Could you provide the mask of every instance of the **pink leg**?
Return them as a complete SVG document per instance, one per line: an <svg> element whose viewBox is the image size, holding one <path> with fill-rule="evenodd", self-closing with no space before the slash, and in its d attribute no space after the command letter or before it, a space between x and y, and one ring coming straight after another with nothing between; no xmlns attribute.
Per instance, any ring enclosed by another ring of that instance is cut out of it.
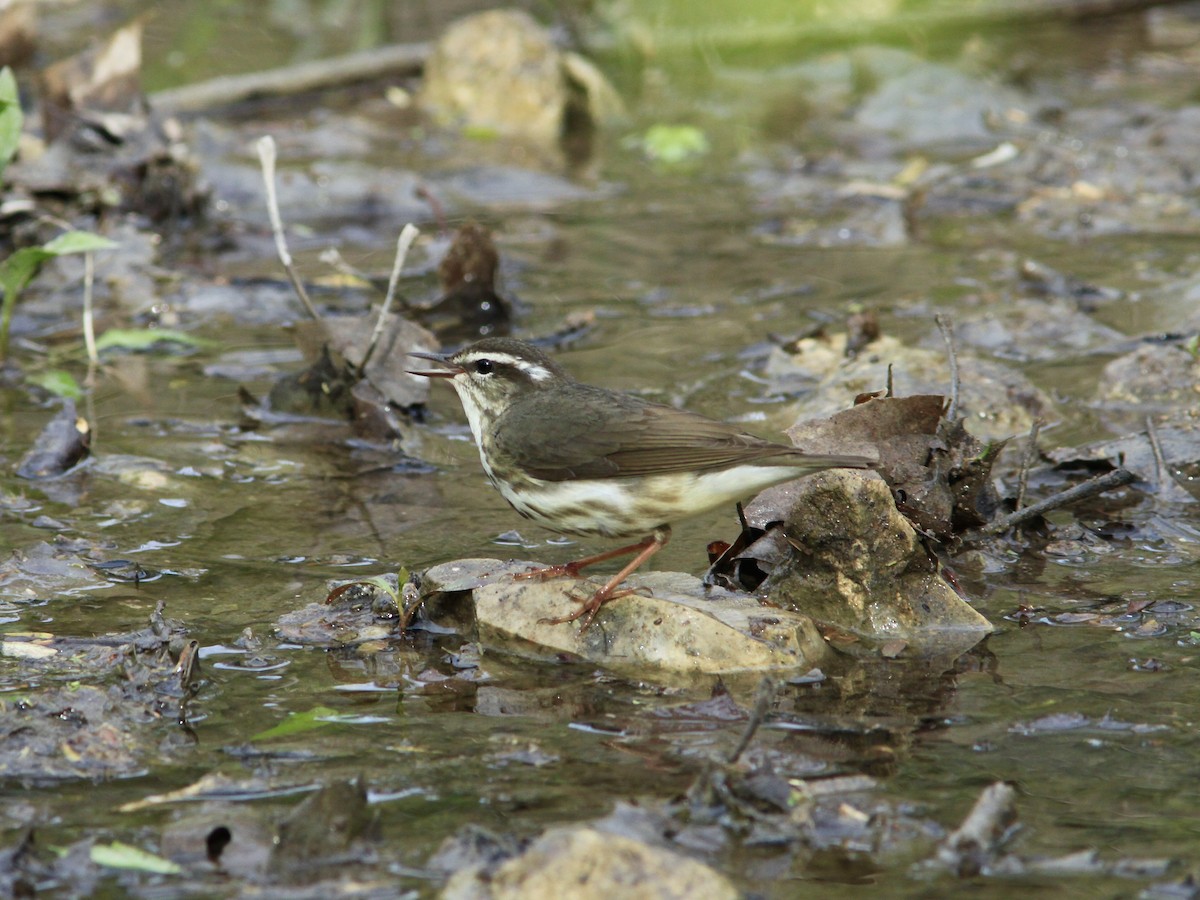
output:
<svg viewBox="0 0 1200 900"><path fill-rule="evenodd" d="M613 551L591 557L560 567L566 570L564 574L577 575L577 568L637 550L637 555L616 574L609 579L590 599L583 601L580 609L569 615L541 620L545 624L561 624L585 618L580 630L581 635L589 627L603 604L609 601L633 593L632 589L620 591L616 590L621 583L667 543L671 533L669 526L662 526L651 536L636 544ZM539 573L526 573L532 576Z"/></svg>
<svg viewBox="0 0 1200 900"><path fill-rule="evenodd" d="M575 578L579 577L581 570L596 563L642 551L653 542L654 538L650 536L636 543L565 563L535 569L514 575L515 579L547 579L556 577L569 576Z"/></svg>

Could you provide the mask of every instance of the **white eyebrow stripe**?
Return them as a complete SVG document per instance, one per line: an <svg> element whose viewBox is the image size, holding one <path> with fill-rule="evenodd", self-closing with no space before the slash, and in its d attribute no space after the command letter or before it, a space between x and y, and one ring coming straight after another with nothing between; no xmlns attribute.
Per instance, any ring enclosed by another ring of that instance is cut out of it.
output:
<svg viewBox="0 0 1200 900"><path fill-rule="evenodd" d="M551 378L552 374L547 368L539 364L530 362L510 354L501 352L480 352L466 355L461 360L460 365L467 365L482 359L489 359L498 365L506 365L516 369L527 375L535 382L542 382Z"/></svg>
<svg viewBox="0 0 1200 900"><path fill-rule="evenodd" d="M544 367L540 365L522 360L516 362L517 367L523 372L529 375L530 378L536 382L545 381L551 377L551 373Z"/></svg>

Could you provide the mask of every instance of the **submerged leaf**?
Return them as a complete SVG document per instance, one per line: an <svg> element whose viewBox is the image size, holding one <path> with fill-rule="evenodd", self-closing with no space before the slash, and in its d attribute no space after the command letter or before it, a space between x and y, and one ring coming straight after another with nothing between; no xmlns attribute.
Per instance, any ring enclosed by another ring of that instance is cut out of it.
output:
<svg viewBox="0 0 1200 900"><path fill-rule="evenodd" d="M105 845L96 845L91 848L90 857L93 863L111 868L127 869L158 874L178 874L183 870L177 863L134 846L118 841Z"/></svg>
<svg viewBox="0 0 1200 900"><path fill-rule="evenodd" d="M30 375L27 379L30 384L37 386L57 396L77 400L83 396L83 390L75 378L68 372L56 369Z"/></svg>
<svg viewBox="0 0 1200 900"><path fill-rule="evenodd" d="M149 350L159 343L176 343L200 348L211 346L213 342L186 333L171 329L149 328L151 329L110 329L98 338L96 344L98 352L110 349L122 349L136 352Z"/></svg>
<svg viewBox="0 0 1200 900"><path fill-rule="evenodd" d="M266 740L301 733L325 726L330 723L330 717L336 716L336 710L323 706L317 706L307 711L299 713L292 713L280 724L252 736L251 741Z"/></svg>

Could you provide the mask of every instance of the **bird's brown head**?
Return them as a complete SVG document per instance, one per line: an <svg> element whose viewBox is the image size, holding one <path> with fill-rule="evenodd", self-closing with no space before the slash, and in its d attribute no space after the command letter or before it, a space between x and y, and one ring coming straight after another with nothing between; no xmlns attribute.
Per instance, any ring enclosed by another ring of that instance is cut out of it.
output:
<svg viewBox="0 0 1200 900"><path fill-rule="evenodd" d="M447 378L458 393L474 432L484 422L494 421L518 398L531 392L545 390L573 379L564 369L537 347L517 339L496 337L480 340L448 355L415 352L408 355L438 363L443 368L432 370L409 370L411 374L434 378Z"/></svg>

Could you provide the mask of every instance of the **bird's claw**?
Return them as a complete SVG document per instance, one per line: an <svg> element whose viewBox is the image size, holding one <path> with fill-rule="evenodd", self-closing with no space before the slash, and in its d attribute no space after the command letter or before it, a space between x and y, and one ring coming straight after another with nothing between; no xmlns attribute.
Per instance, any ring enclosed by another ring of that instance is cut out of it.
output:
<svg viewBox="0 0 1200 900"><path fill-rule="evenodd" d="M627 588L617 591L606 592L602 589L589 597L579 597L572 593L567 594L568 598L581 604L580 608L571 614L558 617L544 617L539 619L537 623L553 625L569 623L582 618L584 621L580 628L580 635L586 632L594 620L602 606L611 601L636 593L635 589Z"/></svg>

